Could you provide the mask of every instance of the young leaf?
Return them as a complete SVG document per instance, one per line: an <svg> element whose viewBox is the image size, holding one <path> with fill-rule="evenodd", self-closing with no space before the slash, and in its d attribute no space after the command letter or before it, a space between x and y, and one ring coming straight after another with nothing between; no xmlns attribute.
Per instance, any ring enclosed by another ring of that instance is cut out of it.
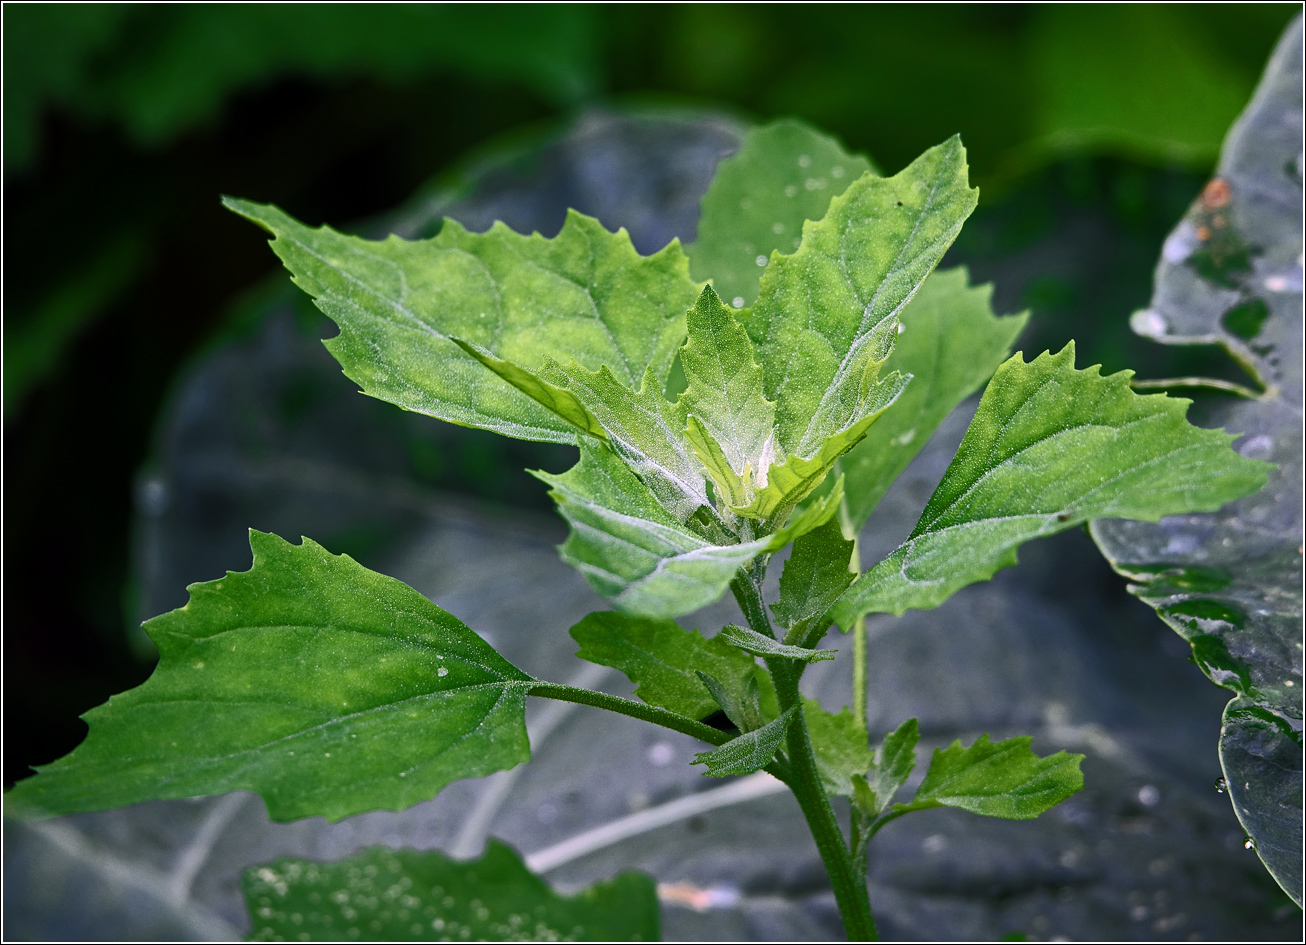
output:
<svg viewBox="0 0 1306 945"><path fill-rule="evenodd" d="M144 624L160 652L159 666L144 684L87 713L90 733L77 750L18 784L5 798L10 812L19 805L39 815L101 810L156 798L182 798L247 789L261 794L274 821L317 815L332 821L370 809L400 810L432 797L448 783L512 767L530 759L523 713L531 678L511 665L461 622L401 582L375 573L306 539L298 547L270 534L250 531L253 568L191 587L189 604Z"/></svg>
<svg viewBox="0 0 1306 945"><path fill-rule="evenodd" d="M895 804L893 809L908 811L943 806L959 808L976 814L1007 819L1033 819L1083 788L1083 776L1079 768L1084 756L1063 751L1047 757L1038 757L1030 750L1031 736L1020 736L993 744L985 733L970 748L963 748L959 739L946 749L936 749L924 780L910 804Z"/></svg>
<svg viewBox="0 0 1306 945"><path fill-rule="evenodd" d="M790 630L787 639L808 641L810 637L819 635L829 623L822 620L829 608L852 582L855 576L849 569L854 542L845 539L838 521L830 521L797 540L781 574L779 599L771 608L780 625Z"/></svg>
<svg viewBox="0 0 1306 945"><path fill-rule="evenodd" d="M379 941L658 941L660 918L655 885L649 877L629 871L564 897L530 872L513 849L491 838L482 858L458 862L437 851L394 850L378 846L334 864L288 859L246 869L241 886L253 924L252 941L334 941L364 939Z"/></svg>
<svg viewBox="0 0 1306 945"><path fill-rule="evenodd" d="M570 629L571 636L582 646L577 656L594 663L618 669L637 685L635 693L641 700L693 719L702 719L718 710L718 704L696 674L698 669L733 685L740 682L756 668L753 658L717 638L706 639L696 630L686 630L671 620L648 620L611 612L597 612L588 615Z"/></svg>
<svg viewBox="0 0 1306 945"><path fill-rule="evenodd" d="M794 541L826 524L837 514L844 496L844 476L840 475L831 489L813 500L794 514L787 524L769 536L767 552L777 551Z"/></svg>
<svg viewBox="0 0 1306 945"><path fill-rule="evenodd" d="M599 444L581 443L581 460L565 474L533 473L552 487L551 494L572 529L560 550L564 560L582 572L592 587L625 613L655 619L672 618L710 604L722 595L737 571L766 547L766 539L739 544L714 545L688 530L671 516L641 479L618 457Z"/></svg>
<svg viewBox="0 0 1306 945"><path fill-rule="evenodd" d="M741 687L739 676L730 681L736 685L730 686L699 670L695 670L695 674L709 691L720 708L742 733L753 732L762 727L766 721L761 705L759 679L759 673L756 669L745 676Z"/></svg>
<svg viewBox="0 0 1306 945"><path fill-rule="evenodd" d="M761 657L775 657L811 663L810 662L834 659L837 651L831 650L820 650L783 644L770 637L749 629L727 624L720 633L719 637L747 652Z"/></svg>
<svg viewBox="0 0 1306 945"><path fill-rule="evenodd" d="M477 362L450 339L458 338L532 373L549 358L566 363L573 359L592 371L606 366L624 385L632 386L650 372L663 385L684 335L684 315L698 293L688 274L688 263L676 240L651 257L640 257L623 229L611 234L595 220L570 210L561 232L554 239L516 234L499 222L484 234L472 233L448 219L437 236L415 243L392 237L378 242L305 226L274 207L226 197L224 205L274 234L272 245L298 283L342 331L326 343L347 374L369 394L422 414L523 439L570 443L574 427Z"/></svg>
<svg viewBox="0 0 1306 945"><path fill-rule="evenodd" d="M708 768L706 775L716 777L750 774L766 767L772 761L786 734L797 707L792 707L776 719L754 731L744 733L728 742L707 752L697 753L692 764L705 764Z"/></svg>
<svg viewBox="0 0 1306 945"><path fill-rule="evenodd" d="M1096 366L1075 371L1073 342L1056 355L1045 353L1027 364L1018 354L1003 364L990 383L961 446L907 542L852 584L831 609L832 618L844 627L863 614L934 608L962 586L990 578L998 569L1015 564L1018 544L1104 516L1152 520L1182 512L1211 510L1265 485L1267 464L1241 457L1228 446L1235 435L1193 427L1183 419L1189 401L1160 395L1139 396L1128 388L1129 371L1101 377Z"/></svg>
<svg viewBox="0 0 1306 945"><path fill-rule="evenodd" d="M713 281L717 294L736 308L752 305L757 296L762 269L757 262L759 255L765 263L773 249L791 253L799 247L805 221L822 219L831 199L874 168L864 156L846 153L837 141L794 119L783 119L749 131L738 153L720 162L702 203L696 241L686 248L694 278Z"/></svg>
<svg viewBox="0 0 1306 945"><path fill-rule="evenodd" d="M991 285L969 286L965 267L933 272L901 314L899 336L884 369L899 371L913 378L893 407L868 431L865 439L839 460L839 467L847 476L847 505L851 523L859 530L891 483L930 438L931 434L956 405L982 386L1006 358L1027 321L1028 313L998 319L990 307Z"/></svg>
<svg viewBox="0 0 1306 945"><path fill-rule="evenodd" d="M762 279L758 302L744 321L764 371L766 396L777 403L777 438L787 453L808 456L819 443L857 421L870 383L892 348L900 312L941 257L976 204L977 192L967 186L964 148L956 137L928 151L892 179L864 175L833 201L821 222L804 224L802 245L791 257L773 253Z"/></svg>
<svg viewBox="0 0 1306 945"><path fill-rule="evenodd" d="M862 775L872 767L874 757L869 747L866 734L849 709L845 707L838 713L828 713L815 700L803 698L803 709L816 759L818 771L828 793L843 796L853 796L853 778Z"/></svg>
<svg viewBox="0 0 1306 945"><path fill-rule="evenodd" d="M875 803L874 809L867 812L875 816L890 806L896 793L906 781L915 768L915 747L919 740L918 719L912 718L892 732L887 734L883 743L876 752L874 763L868 770L866 782Z"/></svg>
<svg viewBox="0 0 1306 945"><path fill-rule="evenodd" d="M751 501L754 481L765 482L765 475L777 455L774 428L775 405L762 394L762 370L754 359L752 345L745 331L708 285L687 317L688 339L680 354L688 385L680 400L693 422L689 436L698 457L708 471L719 494L730 506L747 506Z"/></svg>

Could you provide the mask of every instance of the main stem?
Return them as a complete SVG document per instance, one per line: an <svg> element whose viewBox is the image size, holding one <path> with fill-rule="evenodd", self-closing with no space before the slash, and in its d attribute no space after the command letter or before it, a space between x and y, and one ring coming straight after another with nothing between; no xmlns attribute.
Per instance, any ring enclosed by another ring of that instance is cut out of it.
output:
<svg viewBox="0 0 1306 945"><path fill-rule="evenodd" d="M858 876L851 854L821 783L802 707L799 684L803 665L787 659L768 659L767 664L774 681L780 712L797 707L787 733L789 772L787 781L799 804L829 876L849 941L879 941L869 902L864 875ZM753 631L775 638L760 591L761 567L757 564L733 583L732 588Z"/></svg>

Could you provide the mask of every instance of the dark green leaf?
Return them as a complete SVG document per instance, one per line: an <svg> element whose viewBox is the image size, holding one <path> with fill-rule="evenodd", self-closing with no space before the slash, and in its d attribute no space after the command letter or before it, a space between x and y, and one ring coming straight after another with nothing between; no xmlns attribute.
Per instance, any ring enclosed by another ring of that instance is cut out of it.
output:
<svg viewBox="0 0 1306 945"><path fill-rule="evenodd" d="M694 671L701 670L735 688L756 668L753 658L721 640L704 638L697 630L686 630L671 620L648 620L611 612L599 612L588 615L571 629L571 635L582 646L577 655L583 659L620 670L637 686L636 695L644 701L694 719L704 718L717 710L718 705Z"/></svg>
<svg viewBox="0 0 1306 945"><path fill-rule="evenodd" d="M697 753L692 764L705 764L708 768L706 775L716 777L751 774L766 767L771 762L784 739L797 708L793 707L774 720L754 731L744 733L728 742L707 752Z"/></svg>
<svg viewBox="0 0 1306 945"><path fill-rule="evenodd" d="M739 677L732 678L729 685L700 670L695 670L695 674L709 691L726 716L742 732L750 732L761 728L766 722L760 700L759 672L754 671L743 677L741 686Z"/></svg>
<svg viewBox="0 0 1306 945"><path fill-rule="evenodd" d="M933 272L901 314L899 335L885 370L896 370L913 378L893 407L868 432L866 438L838 462L845 474L849 519L857 529L863 525L888 487L929 439L932 433L953 408L984 384L1010 353L1014 342L1028 320L1027 314L998 318L991 312L991 285L969 286L965 267Z"/></svg>
<svg viewBox="0 0 1306 945"><path fill-rule="evenodd" d="M456 862L438 851L392 850L380 846L334 864L285 859L246 870L242 886L253 925L252 941L657 941L661 921L654 881L639 873L627 872L568 896L559 895L527 869L513 849L492 839L481 859Z"/></svg>
<svg viewBox="0 0 1306 945"><path fill-rule="evenodd" d="M855 582L830 610L841 627L870 611L895 613L938 606L955 591L1015 563L1019 544L1099 517L1127 517L1151 521L1182 512L1211 510L1264 486L1267 465L1238 455L1229 446L1235 435L1193 427L1183 419L1189 401L1160 395L1140 396L1128 389L1129 372L1100 377L1097 367L1075 371L1073 342L1055 356L1045 353L1027 364L1018 354L1000 368L989 385L963 442L909 539Z"/></svg>
<svg viewBox="0 0 1306 945"><path fill-rule="evenodd" d="M991 744L986 733L967 749L957 740L946 749L936 749L924 779L911 803L894 805L894 810L918 810L941 806L956 807L976 814L1007 819L1032 819L1083 788L1083 778L1079 766L1085 756L1062 751L1047 757L1039 757L1030 750L1031 736L1022 736Z"/></svg>
<svg viewBox="0 0 1306 945"><path fill-rule="evenodd" d="M803 698L803 709L809 735L816 758L818 772L828 793L844 796L853 796L853 778L863 775L871 768L874 756L869 747L865 730L847 707L836 713L826 712L816 700Z"/></svg>
<svg viewBox="0 0 1306 945"><path fill-rule="evenodd" d="M1265 392L1260 398L1216 405L1210 421L1244 434L1239 451L1276 464L1266 489L1212 514L1174 517L1154 525L1125 521L1094 521L1091 533L1114 568L1133 582L1130 589L1191 645L1195 662L1212 681L1238 694L1225 709L1219 749L1232 805L1266 867L1299 906L1302 902L1302 524L1302 206L1300 117L1302 110L1302 28L1299 16L1284 34L1253 99L1227 137L1217 174L1166 241L1150 306L1133 317L1133 330L1166 344L1219 343L1251 373Z"/></svg>
<svg viewBox="0 0 1306 945"><path fill-rule="evenodd" d="M702 201L696 241L686 249L695 279L711 279L719 296L737 308L754 304L763 268L756 263L759 255L765 263L773 250L790 254L800 246L804 221L824 218L831 199L874 168L864 156L846 153L837 141L792 118L751 129L738 153L721 162Z"/></svg>
<svg viewBox="0 0 1306 945"><path fill-rule="evenodd" d="M333 820L372 809L399 810L432 797L450 781L488 774L529 760L523 708L531 681L458 620L397 580L369 571L346 556L334 556L307 538L297 547L273 535L251 531L252 569L191 587L188 605L145 623L161 659L149 681L86 714L91 732L75 751L16 786L6 798L7 811L22 808L40 815L105 809L157 798L181 798L247 789L261 794L274 821L317 815Z"/></svg>
<svg viewBox="0 0 1306 945"><path fill-rule="evenodd" d="M883 743L876 752L874 763L867 775L867 785L874 800L875 809L867 812L876 816L892 804L894 796L906 781L915 768L915 747L919 740L919 729L917 719L911 718L896 730L887 734Z"/></svg>
<svg viewBox="0 0 1306 945"><path fill-rule="evenodd" d="M592 371L606 366L624 385L633 386L650 370L662 389L685 332L685 315L698 293L688 274L688 263L675 240L654 256L639 257L624 230L609 234L597 221L571 211L557 238L517 235L500 222L483 234L470 233L452 219L430 240L410 242L394 237L375 242L301 224L274 207L228 198L225 205L276 235L272 245L298 283L342 329L327 345L349 376L369 394L414 411L524 439L571 443L575 428L460 349L453 337L474 344L493 356L533 373L549 358L563 363L574 359Z"/></svg>
<svg viewBox="0 0 1306 945"><path fill-rule="evenodd" d="M845 539L838 522L832 520L796 540L781 575L779 600L771 607L780 625L791 630L791 639L804 640L817 635L829 624L823 618L830 607L854 579L850 566L854 542Z"/></svg>
<svg viewBox="0 0 1306 945"><path fill-rule="evenodd" d="M820 650L783 644L770 637L749 629L727 624L722 630L719 637L747 652L761 657L775 657L807 662L835 659L837 650Z"/></svg>

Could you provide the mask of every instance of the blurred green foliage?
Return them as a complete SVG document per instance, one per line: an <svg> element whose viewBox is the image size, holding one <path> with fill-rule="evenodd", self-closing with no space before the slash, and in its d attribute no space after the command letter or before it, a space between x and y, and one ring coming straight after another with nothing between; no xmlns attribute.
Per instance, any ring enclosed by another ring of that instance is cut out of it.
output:
<svg viewBox="0 0 1306 945"><path fill-rule="evenodd" d="M288 77L333 85L363 77L396 89L451 72L482 84L521 87L559 113L621 95L672 97L737 108L762 118L799 115L869 155L890 172L932 144L960 131L969 149L973 177L982 185L1001 184L1066 155L1109 153L1152 164L1181 163L1201 169L1213 164L1225 129L1250 94L1266 53L1297 4L963 6L941 5L416 5L221 5L23 4L4 9L4 167L7 183L40 165L43 116L54 112L117 129L131 148L154 150L219 120L231 97ZM24 300L9 323L3 398L5 418L13 417L29 391L57 366L61 350L129 287L143 257L139 230L150 221L126 220L83 253L73 253L55 286Z"/></svg>

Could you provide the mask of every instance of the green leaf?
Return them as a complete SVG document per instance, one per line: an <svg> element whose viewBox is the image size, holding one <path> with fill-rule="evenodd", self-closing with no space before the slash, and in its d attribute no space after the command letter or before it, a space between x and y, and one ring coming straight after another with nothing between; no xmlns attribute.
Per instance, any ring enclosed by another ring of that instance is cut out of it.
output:
<svg viewBox="0 0 1306 945"><path fill-rule="evenodd" d="M737 571L766 547L766 539L739 544L713 545L673 519L650 490L621 459L600 444L581 443L581 460L565 474L533 473L552 487L550 492L572 529L560 550L564 560L582 572L591 586L619 609L633 615L657 619L676 617L710 604L722 595Z"/></svg>
<svg viewBox="0 0 1306 945"><path fill-rule="evenodd" d="M77 750L18 784L6 797L7 811L20 806L39 815L100 810L157 798L172 799L245 790L261 794L274 821L319 815L333 821L370 809L400 810L432 797L448 783L512 767L529 759L523 704L532 679L511 665L461 622L401 582L375 573L306 539L298 547L270 534L251 531L252 569L191 587L189 604L144 624L161 655L158 667L144 684L87 713L90 733Z"/></svg>
<svg viewBox="0 0 1306 945"><path fill-rule="evenodd" d="M747 652L760 657L774 657L809 662L835 659L837 650L820 650L783 644L772 638L752 630L733 625L726 625L720 633L719 637Z"/></svg>
<svg viewBox="0 0 1306 945"><path fill-rule="evenodd" d="M697 630L686 630L671 620L648 620L611 612L597 612L588 615L571 629L570 634L582 646L577 654L581 659L618 669L637 685L635 693L643 701L694 719L702 719L718 710L718 704L695 672L700 669L736 688L757 668L753 658L718 638L705 639Z"/></svg>
<svg viewBox="0 0 1306 945"><path fill-rule="evenodd" d="M1028 313L1001 318L995 317L990 306L992 286L969 286L965 267L933 272L901 314L899 338L884 368L895 369L914 378L893 406L868 432L865 439L839 460L839 468L847 475L847 502L850 521L859 531L887 489L955 406L983 385L1006 358L1027 321Z"/></svg>
<svg viewBox="0 0 1306 945"><path fill-rule="evenodd" d="M549 376L562 382L595 418L606 434L611 447L639 477L658 501L678 522L685 523L701 508L709 504L703 467L685 435L687 417L684 405L670 403L663 394L663 384L655 380L651 372L646 374L638 392L622 382L605 367L593 373L575 362L563 366L551 363L545 366Z"/></svg>
<svg viewBox="0 0 1306 945"><path fill-rule="evenodd" d="M956 137L930 150L893 178L878 178L866 173L831 203L821 222L805 224L801 246L791 257L773 253L762 280L757 305L743 318L764 372L766 396L777 404L777 437L786 453L808 456L827 438L855 423L864 413L866 396L882 362L891 352L900 312L941 257L976 204L977 192L967 186L965 151Z"/></svg>
<svg viewBox="0 0 1306 945"><path fill-rule="evenodd" d="M695 674L709 691L721 709L740 731L745 733L757 730L767 722L761 703L761 690L758 680L761 671L755 668L743 677L735 677L728 681L734 685L729 685L702 671L695 669Z"/></svg>
<svg viewBox="0 0 1306 945"><path fill-rule="evenodd" d="M809 503L796 512L785 526L770 535L767 547L767 553L777 551L794 541L826 524L838 513L844 496L844 477L840 475L830 490L816 497Z"/></svg>
<svg viewBox="0 0 1306 945"><path fill-rule="evenodd" d="M688 314L688 339L680 353L688 385L679 402L690 414L689 440L716 487L718 496L732 507L747 507L752 501L754 482L763 479L776 456L774 424L776 406L762 394L762 369L754 360L752 345L745 331L708 285Z"/></svg>
<svg viewBox="0 0 1306 945"><path fill-rule="evenodd" d="M484 234L472 233L448 219L437 236L413 243L394 237L374 242L323 228L308 228L274 207L226 197L225 206L264 227L276 237L272 245L298 283L340 327L341 334L325 343L347 374L369 394L422 414L523 439L570 443L574 428L481 364L451 340L456 337L532 373L548 358L561 362L575 360L592 371L606 366L624 385L632 386L649 372L663 385L685 333L685 313L699 292L688 275L688 262L676 241L652 256L640 257L623 229L610 234L595 220L570 210L561 232L554 239L516 234L499 222Z"/></svg>
<svg viewBox="0 0 1306 945"><path fill-rule="evenodd" d="M918 719L912 718L892 732L887 734L883 743L876 752L873 765L867 771L866 782L874 801L874 809L867 812L876 816L892 804L894 796L906 781L915 768L915 747L919 740Z"/></svg>
<svg viewBox="0 0 1306 945"><path fill-rule="evenodd" d="M1056 355L1045 353L1027 364L1018 354L1003 364L989 384L961 446L908 540L854 583L831 609L832 618L844 627L863 614L934 608L962 586L990 578L998 569L1015 564L1018 544L1104 516L1153 520L1183 512L1211 510L1265 485L1267 464L1243 458L1228 447L1235 435L1193 427L1183 418L1190 401L1159 395L1139 396L1128 388L1129 371L1102 378L1096 367L1075 371L1073 342Z"/></svg>
<svg viewBox="0 0 1306 945"><path fill-rule="evenodd" d="M783 119L749 131L738 153L720 162L702 203L696 241L686 248L695 279L711 279L718 295L738 308L751 305L757 297L762 268L757 265L758 256L768 260L772 251L791 252L799 247L804 221L822 219L832 198L842 193L850 183L875 170L865 156L846 153L837 141L794 119Z"/></svg>
<svg viewBox="0 0 1306 945"><path fill-rule="evenodd" d="M1083 788L1083 777L1079 766L1085 756L1061 751L1049 757L1039 757L1030 750L1031 736L1020 736L993 744L985 733L970 748L963 748L959 739L946 749L936 749L924 779L911 803L893 805L894 810L909 811L944 806L959 808L976 814L1014 820L1034 818Z"/></svg>
<svg viewBox="0 0 1306 945"><path fill-rule="evenodd" d="M696 754L692 764L705 764L708 768L706 775L716 777L751 774L766 767L772 761L786 734L797 707L791 707L778 718L754 731L747 732L712 750Z"/></svg>
<svg viewBox="0 0 1306 945"><path fill-rule="evenodd" d="M492 838L482 858L458 862L437 851L393 850L378 846L334 864L285 859L245 870L242 887L253 925L252 941L590 941L658 941L660 918L655 885L649 877L629 871L564 897L529 871L515 851Z"/></svg>
<svg viewBox="0 0 1306 945"><path fill-rule="evenodd" d="M854 791L853 778L862 775L872 767L874 757L869 747L865 731L847 706L838 713L826 712L816 700L803 698L803 709L811 742L816 756L817 768L827 793L851 797Z"/></svg>
<svg viewBox="0 0 1306 945"><path fill-rule="evenodd" d="M810 642L814 635L817 639L828 625L824 618L830 607L855 578L850 566L854 542L845 539L839 523L833 520L801 537L796 541L780 577L780 598L771 608L779 624L792 632L786 638Z"/></svg>

